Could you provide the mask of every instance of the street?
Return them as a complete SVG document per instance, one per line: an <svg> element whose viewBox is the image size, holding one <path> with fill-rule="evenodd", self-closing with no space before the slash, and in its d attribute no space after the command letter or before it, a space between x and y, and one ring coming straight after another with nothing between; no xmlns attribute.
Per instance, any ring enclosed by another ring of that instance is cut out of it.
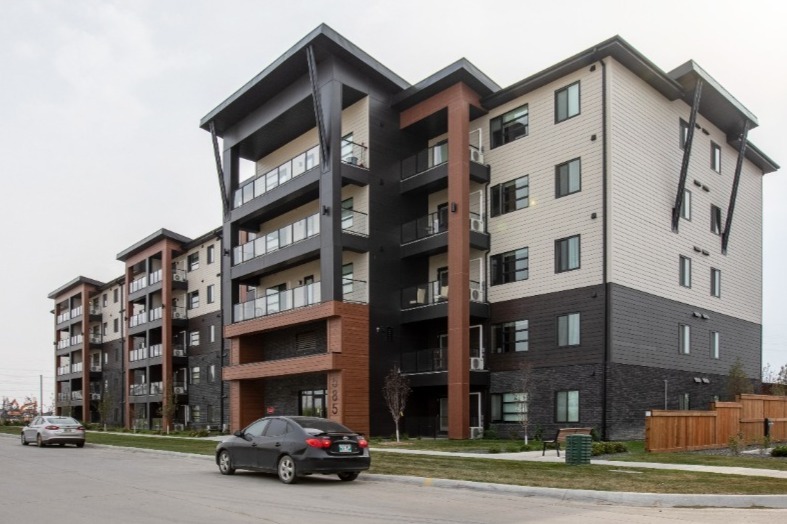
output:
<svg viewBox="0 0 787 524"><path fill-rule="evenodd" d="M65 447L40 448L20 445L19 440L2 436L0 440L0 522L56 522L60 524L92 522L132 523L259 522L286 523L317 522L321 523L473 523L528 522L570 523L691 522L772 522L784 519L787 510L740 509L643 508L579 503L556 499L462 489L447 489L365 479L363 474L356 482L341 482L335 477L308 477L289 487L271 475L239 472L234 476L221 476L211 458L93 446L88 443L85 448Z"/></svg>

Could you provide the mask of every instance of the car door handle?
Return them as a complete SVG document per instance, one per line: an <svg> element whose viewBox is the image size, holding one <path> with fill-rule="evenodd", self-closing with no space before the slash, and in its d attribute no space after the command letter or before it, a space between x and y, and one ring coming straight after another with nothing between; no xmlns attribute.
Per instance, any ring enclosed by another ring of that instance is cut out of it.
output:
<svg viewBox="0 0 787 524"><path fill-rule="evenodd" d="M251 447L257 447L257 443L253 443L252 442Z"/></svg>
<svg viewBox="0 0 787 524"><path fill-rule="evenodd" d="M281 445L281 443L280 442L276 442L275 445L275 447L280 447Z"/></svg>

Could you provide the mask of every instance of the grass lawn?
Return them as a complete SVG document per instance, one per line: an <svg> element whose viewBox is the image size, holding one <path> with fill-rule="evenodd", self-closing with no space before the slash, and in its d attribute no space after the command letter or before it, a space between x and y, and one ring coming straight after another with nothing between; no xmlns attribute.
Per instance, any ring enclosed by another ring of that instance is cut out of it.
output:
<svg viewBox="0 0 787 524"><path fill-rule="evenodd" d="M711 494L787 494L787 483L784 479L723 475L719 474L594 465L570 466L560 463L542 463L456 457L405 455L373 451L371 473L475 481L527 486L633 492ZM130 434L106 434L92 430L87 437L88 443L163 450L178 452L213 455L217 441L186 438L146 436ZM620 455L620 460L670 462L685 464L729 465L745 467L763 467L772 462L784 465L783 461L743 457L721 457L685 454L647 454L633 445L634 452ZM503 449L515 442L496 440L456 441L442 440L413 440L400 443L373 441L372 447L399 447L443 451L488 452L489 448L497 446ZM18 435L21 428L0 426L0 432ZM688 461L685 456L700 460Z"/></svg>

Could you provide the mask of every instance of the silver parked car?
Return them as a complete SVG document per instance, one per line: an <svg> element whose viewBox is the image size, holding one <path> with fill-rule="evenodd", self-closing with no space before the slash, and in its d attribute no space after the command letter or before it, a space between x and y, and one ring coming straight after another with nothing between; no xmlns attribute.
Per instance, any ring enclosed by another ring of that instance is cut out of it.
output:
<svg viewBox="0 0 787 524"><path fill-rule="evenodd" d="M85 441L85 428L81 423L72 417L58 416L39 416L34 418L30 424L22 428L21 437L21 441L22 445L27 445L34 441L40 448L50 444L58 444L62 446L66 444L73 444L80 448L84 447Z"/></svg>

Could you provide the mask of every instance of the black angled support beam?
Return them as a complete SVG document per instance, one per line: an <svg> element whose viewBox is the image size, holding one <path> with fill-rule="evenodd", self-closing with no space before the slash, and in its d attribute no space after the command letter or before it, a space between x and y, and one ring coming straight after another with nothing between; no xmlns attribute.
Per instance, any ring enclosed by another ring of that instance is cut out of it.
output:
<svg viewBox="0 0 787 524"><path fill-rule="evenodd" d="M215 131L215 126L213 120L209 124L209 129L212 137L214 153L220 188L223 212L225 219L229 216L229 200L224 179L224 174L221 161L221 157L219 148L217 135Z"/></svg>
<svg viewBox="0 0 787 524"><path fill-rule="evenodd" d="M313 97L314 109L322 157L321 165L323 170L327 170L327 162L329 150L329 143L326 128L325 130L321 101L320 95L317 82L317 73L316 62L314 56L313 46L309 45L306 49L308 68Z"/></svg>
<svg viewBox="0 0 787 524"><path fill-rule="evenodd" d="M730 232L736 201L743 161L745 155L747 142L747 136L750 122L745 120L742 131L733 183L724 229L722 236L722 253L726 255L728 246Z"/></svg>
<svg viewBox="0 0 787 524"><path fill-rule="evenodd" d="M687 174L693 139L696 123L696 119L701 98L703 83L702 79L697 79L687 132L685 142L678 189L672 213L672 228L673 232L678 232L681 209L683 204Z"/></svg>

